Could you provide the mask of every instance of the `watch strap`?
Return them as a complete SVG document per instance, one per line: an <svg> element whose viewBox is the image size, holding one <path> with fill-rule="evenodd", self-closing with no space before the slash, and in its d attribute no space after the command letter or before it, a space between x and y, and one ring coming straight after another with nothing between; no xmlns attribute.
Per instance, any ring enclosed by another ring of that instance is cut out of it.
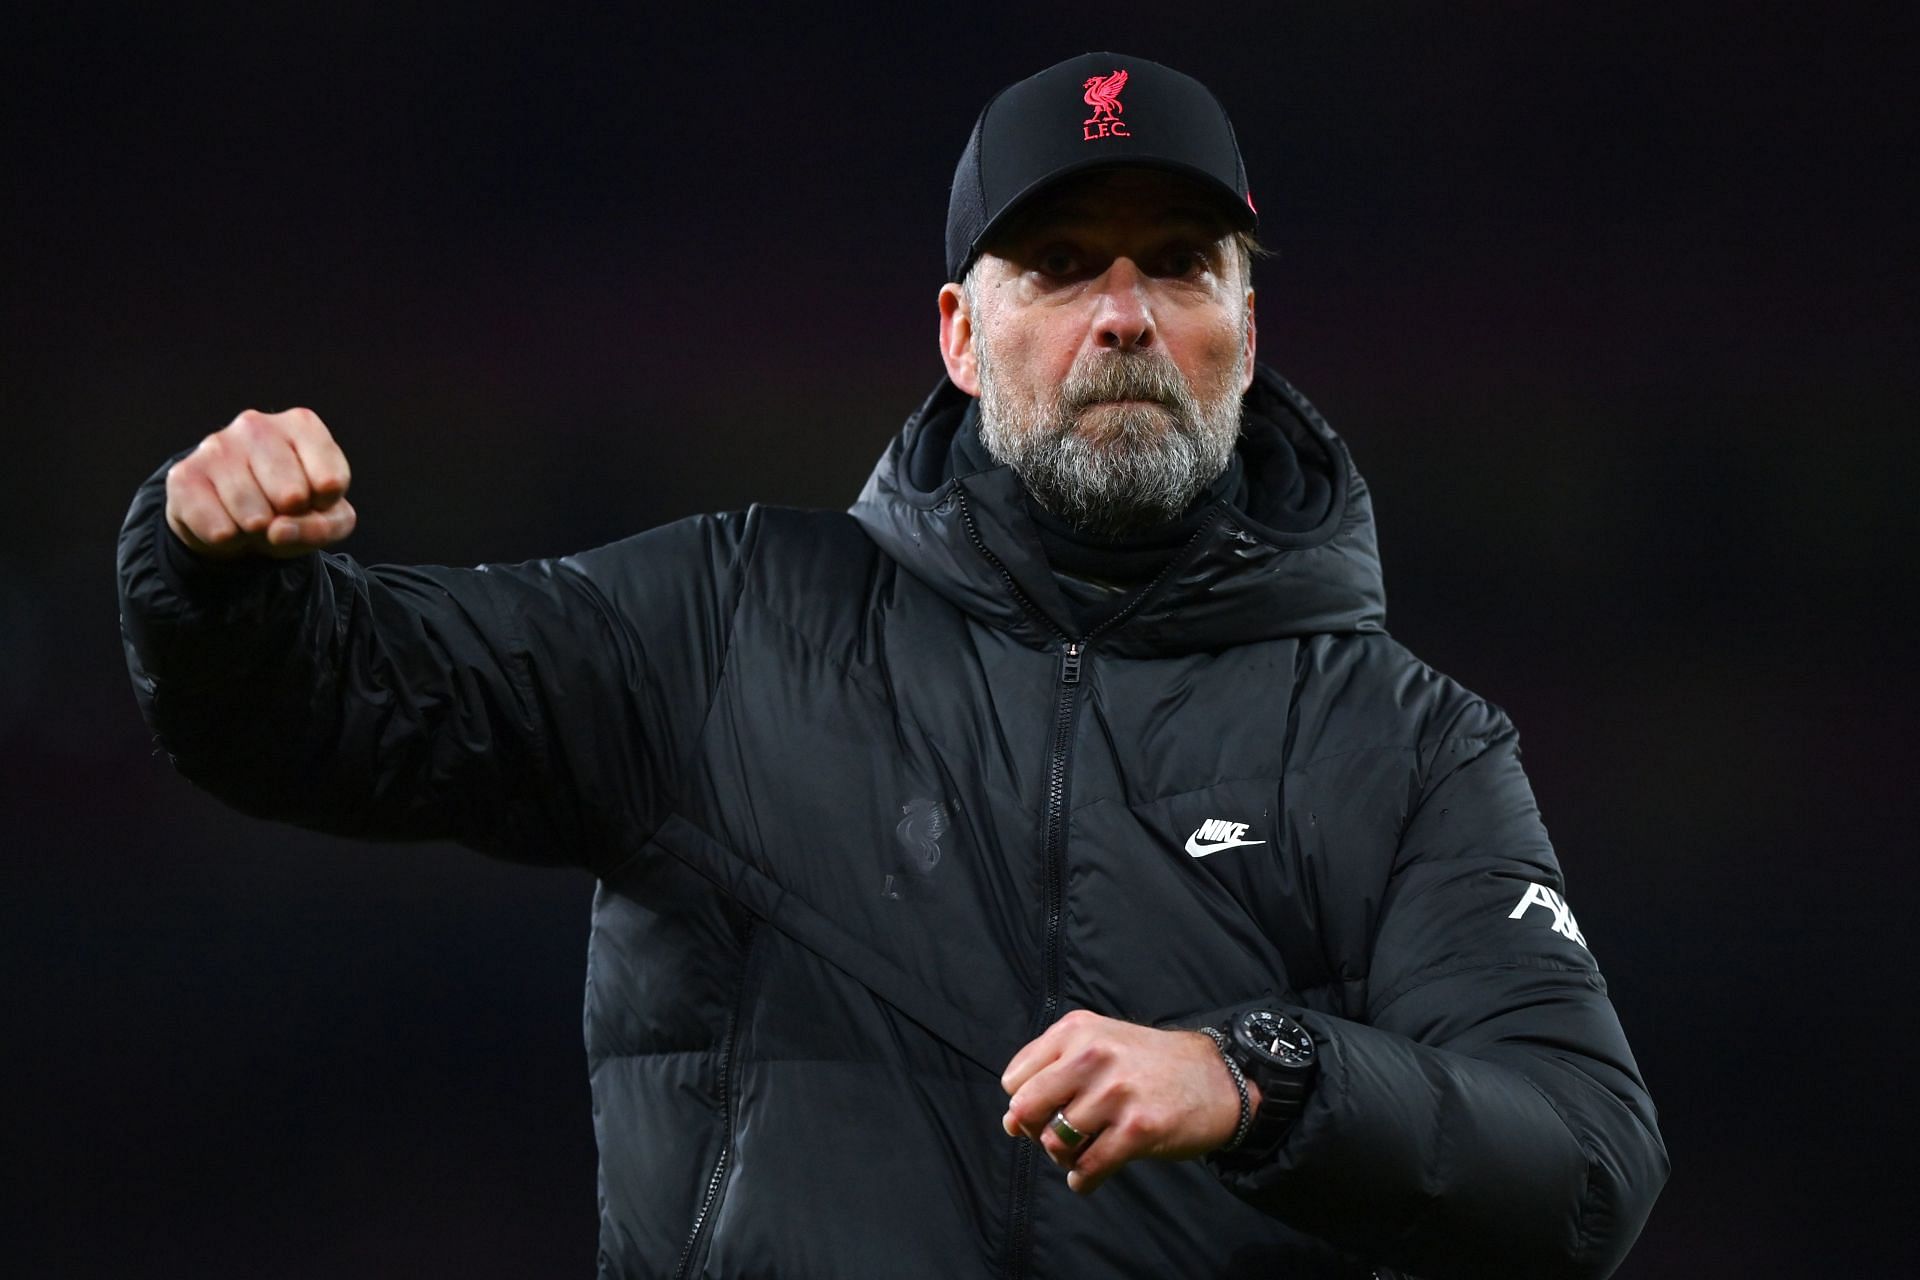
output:
<svg viewBox="0 0 1920 1280"><path fill-rule="evenodd" d="M1262 1097L1250 1123L1233 1148L1222 1150L1222 1166L1243 1166L1259 1162L1276 1150L1303 1109L1317 1072L1309 1047L1307 1061L1298 1068L1286 1065L1243 1039L1242 1020L1252 1014L1244 1008L1228 1026L1223 1052L1240 1066L1243 1074L1259 1085ZM1269 1006L1255 1007L1255 1011L1267 1013L1299 1035L1309 1035L1296 1019Z"/></svg>

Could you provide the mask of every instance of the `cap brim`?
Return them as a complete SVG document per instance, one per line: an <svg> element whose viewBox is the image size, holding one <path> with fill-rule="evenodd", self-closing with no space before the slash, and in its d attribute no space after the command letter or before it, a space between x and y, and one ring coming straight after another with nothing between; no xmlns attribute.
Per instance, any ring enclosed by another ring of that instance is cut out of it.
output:
<svg viewBox="0 0 1920 1280"><path fill-rule="evenodd" d="M1190 179L1210 197L1235 231L1254 231L1258 223L1257 213L1249 204L1215 175L1192 164L1149 156L1128 156L1124 158L1101 156L1088 159L1051 172L1014 195L972 240L958 274L963 275L996 233L1010 222L1038 195L1070 178L1099 169L1151 169L1170 173Z"/></svg>

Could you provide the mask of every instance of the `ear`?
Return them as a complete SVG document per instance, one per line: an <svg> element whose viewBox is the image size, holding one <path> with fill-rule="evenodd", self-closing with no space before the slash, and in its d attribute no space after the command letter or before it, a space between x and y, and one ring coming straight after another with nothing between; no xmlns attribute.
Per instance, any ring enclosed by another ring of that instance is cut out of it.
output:
<svg viewBox="0 0 1920 1280"><path fill-rule="evenodd" d="M974 350L974 334L972 318L959 284L949 282L941 287L938 300L940 315L940 349L949 379L962 391L974 396L979 394L977 362Z"/></svg>
<svg viewBox="0 0 1920 1280"><path fill-rule="evenodd" d="M1255 312L1255 291L1249 288L1246 295L1245 355L1244 370L1241 393L1245 394L1254 380L1257 343Z"/></svg>

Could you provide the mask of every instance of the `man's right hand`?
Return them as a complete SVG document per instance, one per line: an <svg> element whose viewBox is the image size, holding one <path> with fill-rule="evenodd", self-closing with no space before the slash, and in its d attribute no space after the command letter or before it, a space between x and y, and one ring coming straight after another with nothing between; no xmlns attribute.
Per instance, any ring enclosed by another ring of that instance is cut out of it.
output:
<svg viewBox="0 0 1920 1280"><path fill-rule="evenodd" d="M345 496L351 478L347 460L320 418L309 409L297 408L278 413L242 412L227 426L203 440L194 452L169 468L166 478L166 519L174 534L193 552L211 558L231 558L252 554L287 559L337 543L352 533L357 515Z"/></svg>

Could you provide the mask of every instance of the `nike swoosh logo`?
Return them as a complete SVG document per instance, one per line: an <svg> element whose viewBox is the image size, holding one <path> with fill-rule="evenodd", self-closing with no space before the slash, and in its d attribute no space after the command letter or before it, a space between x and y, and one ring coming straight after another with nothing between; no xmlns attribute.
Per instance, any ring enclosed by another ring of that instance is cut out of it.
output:
<svg viewBox="0 0 1920 1280"><path fill-rule="evenodd" d="M1261 845L1266 841L1232 840L1216 842L1200 842L1197 831L1186 840L1185 848L1189 855L1195 858L1205 857L1212 853L1231 848L1244 846Z"/></svg>

